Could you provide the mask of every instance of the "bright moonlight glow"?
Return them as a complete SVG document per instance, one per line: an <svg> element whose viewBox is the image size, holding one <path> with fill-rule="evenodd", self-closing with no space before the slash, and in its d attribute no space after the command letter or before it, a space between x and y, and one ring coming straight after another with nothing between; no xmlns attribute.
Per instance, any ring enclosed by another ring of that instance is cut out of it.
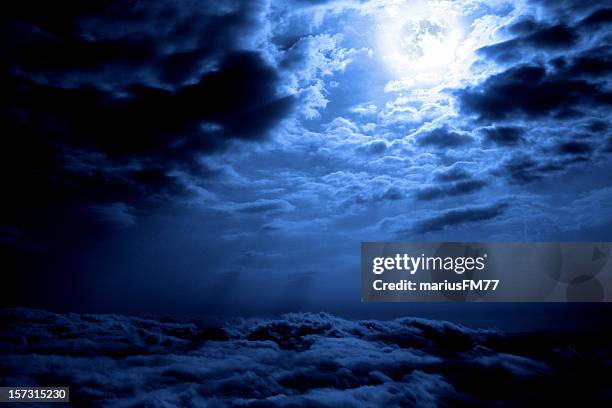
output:
<svg viewBox="0 0 612 408"><path fill-rule="evenodd" d="M448 71L456 60L457 56L457 51L463 36L463 31L461 25L452 10L424 5L418 7L413 5L411 8L407 6L390 10L379 21L378 27L379 33L379 49L386 64L400 77L410 77L415 83L422 82L430 82Z"/></svg>

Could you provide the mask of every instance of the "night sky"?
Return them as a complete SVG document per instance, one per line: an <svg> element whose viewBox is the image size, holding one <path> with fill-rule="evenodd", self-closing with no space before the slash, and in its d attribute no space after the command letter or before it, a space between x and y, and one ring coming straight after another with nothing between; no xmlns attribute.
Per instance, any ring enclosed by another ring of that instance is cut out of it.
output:
<svg viewBox="0 0 612 408"><path fill-rule="evenodd" d="M475 324L500 324L500 313L516 312L508 323L518 325L530 318L541 324L562 313L562 321L599 319L610 310L586 305L361 305L359 297L359 242L364 241L612 241L612 82L612 3L600 1L395 1L391 0L105 1L38 2L25 0L4 4L0 19L1 147L0 253L5 284L0 285L0 305L34 307L60 311L181 313L204 316L252 316L294 311L326 311L343 316L391 317L406 314L448 318Z"/></svg>

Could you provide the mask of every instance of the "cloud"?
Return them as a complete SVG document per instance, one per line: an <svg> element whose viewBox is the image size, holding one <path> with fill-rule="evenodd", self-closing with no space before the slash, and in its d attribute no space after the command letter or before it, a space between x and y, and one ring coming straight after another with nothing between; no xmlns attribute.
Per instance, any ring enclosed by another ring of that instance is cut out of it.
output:
<svg viewBox="0 0 612 408"><path fill-rule="evenodd" d="M201 189L201 180L211 176L202 158L242 143L263 141L281 121L291 115L296 101L292 95L280 92L282 78L268 56L268 48L252 45L267 35L261 25L267 2L228 2L223 5L197 0L189 3L161 2L100 2L90 5L75 5L69 12L25 2L9 6L9 17L2 22L4 54L0 66L0 79L9 104L2 109L3 130L14 135L2 145L6 156L29 158L4 165L1 174L17 173L19 179L5 182L7 198L1 212L14 214L14 223L24 227L34 218L52 208L70 207L76 223L91 222L91 214L105 214L103 220L110 220L113 209L100 207L100 202L123 203L128 207L142 207L144 202L179 201ZM127 214L124 210L122 223L129 223Z"/></svg>
<svg viewBox="0 0 612 408"><path fill-rule="evenodd" d="M24 110L32 119L36 118L41 124L52 120L62 133L49 132L46 137L69 146L96 150L113 159L132 158L165 159L178 162L194 158L198 154L219 148L227 138L256 139L261 137L289 111L293 98L276 96L277 75L274 70L265 63L256 52L239 52L227 56L217 70L204 74L197 83L181 87L175 92L140 84L134 84L119 97L96 88L66 89L27 82L18 82L7 91L14 97L15 107ZM135 135L127 142L122 134ZM43 117L44 112L50 119ZM18 128L21 133L26 129Z"/></svg>
<svg viewBox="0 0 612 408"><path fill-rule="evenodd" d="M92 211L100 215L102 220L114 223L121 226L127 227L131 226L135 223L134 208L127 205L121 202L109 203L111 204L96 205L91 207Z"/></svg>
<svg viewBox="0 0 612 408"><path fill-rule="evenodd" d="M607 24L612 23L612 8L602 8L595 11L583 20L582 19L582 24L589 25L594 25Z"/></svg>
<svg viewBox="0 0 612 408"><path fill-rule="evenodd" d="M523 140L524 129L522 128L507 126L497 126L499 127L485 128L481 129L485 136L485 141L491 143L496 144L502 146L510 146L515 145L519 143Z"/></svg>
<svg viewBox="0 0 612 408"><path fill-rule="evenodd" d="M609 96L603 85L591 83L584 80L557 75L540 66L526 65L512 68L499 74L491 76L478 86L462 90L457 92L462 111L468 114L475 114L480 121L500 121L506 119L526 117L531 119L553 115L560 116L589 107L609 104Z"/></svg>
<svg viewBox="0 0 612 408"><path fill-rule="evenodd" d="M227 55L246 48L245 35L249 33L255 38L261 22L261 13L265 8L265 2L259 1L247 2L230 1L222 6L203 0L196 0L192 2L179 4L168 1L120 2L101 2L87 6L76 5L66 12L47 6L35 7L35 2L27 1L9 7L10 21L4 26L9 32L20 35L8 42L5 51L13 66L26 76L43 74L57 85L103 82L107 85L120 85L153 80L158 84L178 85L198 78L201 74Z"/></svg>
<svg viewBox="0 0 612 408"><path fill-rule="evenodd" d="M253 202L225 204L218 207L218 208L238 213L249 214L263 214L283 212L294 210L295 208L291 203L285 200L277 199L272 200L268 199L259 199Z"/></svg>
<svg viewBox="0 0 612 408"><path fill-rule="evenodd" d="M380 198L395 201L393 200L398 200L404 197L404 196L401 190L396 187L391 187L385 191Z"/></svg>
<svg viewBox="0 0 612 408"><path fill-rule="evenodd" d="M488 368L502 368L511 372L518 377L527 377L536 376L540 373L550 371L550 369L546 364L527 358L521 356L509 355L502 353L493 356L489 355L479 356L475 356L475 363L476 363Z"/></svg>
<svg viewBox="0 0 612 408"><path fill-rule="evenodd" d="M539 50L544 49L550 50L561 49L571 47L577 43L579 39L579 35L571 28L563 24L559 24L552 26L543 26L530 20L527 20L516 23L510 29L510 31L526 33L525 35L506 41L497 44L486 46L478 50L482 54L488 57L493 58L501 62L505 62L514 60L518 60L527 52L531 49Z"/></svg>
<svg viewBox="0 0 612 408"><path fill-rule="evenodd" d="M378 155L382 154L383 153L387 150L387 144L385 141L381 140L377 140L370 142L365 145L359 147L358 150L363 152L367 154Z"/></svg>
<svg viewBox="0 0 612 408"><path fill-rule="evenodd" d="M416 145L424 147L433 147L441 149L453 148L469 144L473 142L473 138L463 133L451 130L447 127L443 127L418 134L415 139Z"/></svg>
<svg viewBox="0 0 612 408"><path fill-rule="evenodd" d="M415 195L416 199L426 201L468 194L482 190L488 184L481 180L469 180L465 181L460 181L449 185L428 187L417 191Z"/></svg>
<svg viewBox="0 0 612 408"><path fill-rule="evenodd" d="M289 113L293 105L292 97L276 95L277 75L255 52L241 52L227 56L218 69L202 76L199 82L170 91L145 85L132 85L121 97L94 87L69 89L34 83L28 80L16 80L4 89L12 99L13 109L24 112L28 119L26 124L13 116L7 129L15 136L6 144L6 154L17 156L34 154L41 156L31 165L18 165L12 169L20 174L20 183L30 184L23 201L6 200L4 208L14 207L13 213L22 214L25 222L33 217L32 212L46 205L52 208L51 201L62 202L66 205L96 205L99 201L122 202L131 207L151 197L172 199L191 194L179 172L202 178L208 177L206 167L200 163L202 156L224 148L229 140L248 141L263 140L271 129ZM53 195L40 194L44 191L54 191ZM7 184L18 190L20 185Z"/></svg>
<svg viewBox="0 0 612 408"><path fill-rule="evenodd" d="M587 143L581 142L566 142L559 145L558 148L559 153L564 154L576 155L580 154L591 153L593 150L592 146Z"/></svg>
<svg viewBox="0 0 612 408"><path fill-rule="evenodd" d="M470 173L463 169L459 166L454 165L446 170L438 171L435 173L434 178L436 181L443 182L447 182L460 180L472 177L471 176Z"/></svg>
<svg viewBox="0 0 612 408"><path fill-rule="evenodd" d="M591 50L593 51L568 59L561 57L554 59L553 63L562 74L572 77L585 78L595 78L602 77L608 74L612 71L612 56L604 53L599 50Z"/></svg>
<svg viewBox="0 0 612 408"><path fill-rule="evenodd" d="M36 386L50 383L71 385L71 403L90 406L130 406L148 404L180 406L206 405L221 406L277 407L300 406L406 406L428 407L454 405L460 402L469 405L523 405L544 398L551 402L564 401L578 395L584 403L609 399L599 379L601 360L588 357L604 353L609 342L609 334L602 334L593 341L590 333L567 340L541 333L505 334L495 330L471 329L448 322L413 318L389 320L346 320L323 313L288 314L272 319L244 319L217 326L183 318L132 317L119 315L59 314L27 309L1 309L0 314L0 370L6 374L0 380L0 385ZM560 387L567 375L574 379L571 387ZM514 384L510 390L505 385L510 381Z"/></svg>
<svg viewBox="0 0 612 408"><path fill-rule="evenodd" d="M495 204L483 206L475 206L449 210L430 218L425 219L419 222L416 227L417 231L422 233L442 230L446 228L463 224L491 220L503 214L508 207L504 202L499 204Z"/></svg>
<svg viewBox="0 0 612 408"><path fill-rule="evenodd" d="M572 166L585 160L581 155L590 153L592 149L589 145L579 143L576 147L573 141L559 145L555 151L562 156L560 158L556 158L537 160L523 154L515 154L501 164L491 172L495 175L505 177L512 183L523 184L528 183L558 174L568 170ZM574 155L578 157L563 158L563 156L572 156Z"/></svg>

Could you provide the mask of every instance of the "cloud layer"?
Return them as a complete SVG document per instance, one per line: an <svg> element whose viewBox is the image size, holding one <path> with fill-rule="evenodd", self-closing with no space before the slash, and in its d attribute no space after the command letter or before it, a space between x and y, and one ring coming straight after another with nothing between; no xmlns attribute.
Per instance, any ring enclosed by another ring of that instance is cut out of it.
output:
<svg viewBox="0 0 612 408"><path fill-rule="evenodd" d="M423 407L469 405L518 406L577 402L598 405L610 402L610 364L609 333L596 336L579 335L561 340L557 336L544 333L512 335L493 330L474 330L447 322L410 318L387 321L349 321L326 314L289 314L276 319L255 319L235 321L219 327L183 319L102 315L57 314L29 309L5 309L0 314L1 336L0 382L2 386L70 385L72 404L92 406L314 406L414 406Z"/></svg>

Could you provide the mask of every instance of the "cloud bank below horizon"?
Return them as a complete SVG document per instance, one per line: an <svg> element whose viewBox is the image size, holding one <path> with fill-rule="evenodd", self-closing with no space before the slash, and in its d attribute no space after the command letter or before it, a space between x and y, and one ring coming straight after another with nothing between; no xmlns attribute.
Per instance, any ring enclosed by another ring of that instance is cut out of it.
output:
<svg viewBox="0 0 612 408"><path fill-rule="evenodd" d="M351 321L323 313L288 314L275 319L242 319L215 326L197 320L109 315L61 314L25 309L3 309L0 313L1 344L0 385L70 385L73 405L130 407L145 404L155 406L348 406L371 405L397 407L410 405L419 407L477 405L525 406L577 402L598 405L610 403L612 385L609 381L611 371L610 332L601 332L597 337L587 333L563 337L553 333L537 332L511 335L495 330L477 330L443 321L409 318L384 321L371 320Z"/></svg>

